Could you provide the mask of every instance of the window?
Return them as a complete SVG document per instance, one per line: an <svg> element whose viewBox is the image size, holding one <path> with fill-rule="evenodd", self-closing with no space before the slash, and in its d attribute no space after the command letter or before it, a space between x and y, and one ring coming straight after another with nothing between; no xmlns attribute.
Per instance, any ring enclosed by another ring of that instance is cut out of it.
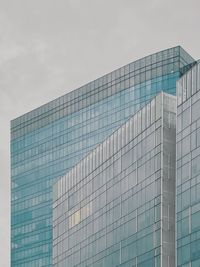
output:
<svg viewBox="0 0 200 267"><path fill-rule="evenodd" d="M182 168L182 183L183 183L189 179L190 175L190 166L188 162L187 164L185 164Z"/></svg>
<svg viewBox="0 0 200 267"><path fill-rule="evenodd" d="M80 222L80 210L77 211L69 217L69 228L73 227L74 226Z"/></svg>
<svg viewBox="0 0 200 267"><path fill-rule="evenodd" d="M192 218L192 231L196 231L200 229L200 223L199 225L200 217L200 211L197 212L193 214L191 220Z"/></svg>
<svg viewBox="0 0 200 267"><path fill-rule="evenodd" d="M200 163L199 165L200 160L200 156L196 157L196 158L192 160L192 168L191 166L192 170L192 177L194 177L199 174L200 174Z"/></svg>
<svg viewBox="0 0 200 267"><path fill-rule="evenodd" d="M121 171L121 158L119 158L119 159L115 161L113 166L114 176L118 175Z"/></svg>
<svg viewBox="0 0 200 267"><path fill-rule="evenodd" d="M182 129L187 128L185 127L189 126L190 122L190 109L189 108L187 109L184 111L183 110L182 117Z"/></svg>
<svg viewBox="0 0 200 267"><path fill-rule="evenodd" d="M123 170L127 168L131 165L132 161L132 150L129 151L122 156L122 168Z"/></svg>
<svg viewBox="0 0 200 267"><path fill-rule="evenodd" d="M190 152L190 136L189 135L183 139L182 142L182 156L185 155Z"/></svg>
<svg viewBox="0 0 200 267"><path fill-rule="evenodd" d="M182 193L182 209L183 209L189 206L190 204L190 190L191 189L187 190L186 191Z"/></svg>
<svg viewBox="0 0 200 267"><path fill-rule="evenodd" d="M199 114L200 106L200 100L197 101L197 102L192 105L192 117L191 115L192 119L192 122L196 121L200 116Z"/></svg>

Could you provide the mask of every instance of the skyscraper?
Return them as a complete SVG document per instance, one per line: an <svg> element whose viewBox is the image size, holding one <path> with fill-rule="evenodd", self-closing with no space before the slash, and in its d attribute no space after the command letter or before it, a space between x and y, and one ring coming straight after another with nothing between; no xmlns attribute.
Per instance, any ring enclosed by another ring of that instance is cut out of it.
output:
<svg viewBox="0 0 200 267"><path fill-rule="evenodd" d="M178 267L182 266L187 267L191 266L196 267L200 266L200 61L195 66L184 75L177 83L177 101L178 105L177 114L177 181L176 185L177 203L177 262Z"/></svg>
<svg viewBox="0 0 200 267"><path fill-rule="evenodd" d="M180 47L175 47L154 54L129 64L106 75L78 89L32 111L16 119L11 122L11 182L12 190L11 221L11 244L12 248L11 265L17 267L52 266L52 185L58 177L62 175L79 161L92 149L101 142L132 115L146 104L157 94L162 90L169 93L176 94L176 82L185 71L194 63L194 59Z"/></svg>
<svg viewBox="0 0 200 267"><path fill-rule="evenodd" d="M171 95L161 93L139 111L117 130L93 150L54 185L53 248L53 266L58 267L64 266L77 267L132 267L136 266L141 267L166 266L175 267L175 160L176 128L176 98Z"/></svg>

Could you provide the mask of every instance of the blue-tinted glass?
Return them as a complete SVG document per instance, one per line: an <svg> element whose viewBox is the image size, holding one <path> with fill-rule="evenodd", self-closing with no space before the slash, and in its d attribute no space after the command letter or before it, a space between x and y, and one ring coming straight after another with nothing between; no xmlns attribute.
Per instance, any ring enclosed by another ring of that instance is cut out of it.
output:
<svg viewBox="0 0 200 267"><path fill-rule="evenodd" d="M52 266L52 185L58 177L62 175L73 166L94 147L109 135L126 120L143 106L162 89L175 95L176 89L176 81L185 70L184 67L194 61L182 48L178 47L161 52L158 57L152 54L151 60L138 61L126 66L78 89L20 117L12 121L11 126L11 163L12 189L11 244L12 248L11 265L16 267L43 266ZM175 60L180 64L180 68L176 69L170 63ZM126 75L131 73L134 79L127 76L128 82L124 82L124 68ZM159 63L159 69L154 63ZM160 61L163 57L166 61ZM127 88L128 84L132 89Z"/></svg>
<svg viewBox="0 0 200 267"><path fill-rule="evenodd" d="M199 93L200 87L200 83L197 82L200 76L198 72L199 66L198 62L193 68L186 73L177 83L178 95L178 108L177 112L178 114L177 121L178 125L177 136L178 141L177 148L177 186L176 190L177 194L177 241L178 251L177 266L200 266L200 208L200 186L199 182L200 172L200 145L198 141L198 135L200 128L200 97Z"/></svg>
<svg viewBox="0 0 200 267"><path fill-rule="evenodd" d="M168 156L175 158L175 110L176 100L174 96L160 94L146 106L132 117L115 132L77 164L54 185L53 240L53 260L54 266L59 266L62 261L70 262L70 266L83 267L104 266L108 267L121 266L134 266L137 261L137 266L160 266L162 261L164 266L174 266L174 260L175 250L166 248L174 247L175 233L175 225L168 220L174 221L174 211L175 161L169 163ZM158 145L155 141L155 128L159 130L160 135L165 137ZM147 164L149 169L149 162L156 167L157 172L145 171ZM151 121L147 123L147 119L154 109L155 111ZM168 153L163 152L160 144L168 147ZM187 232L190 224L185 222L183 231ZM138 121L142 122L143 127L139 127L135 132L135 125L139 126ZM76 251L80 251L82 257L76 258ZM65 206L65 201L71 203L72 199L73 205ZM162 228L161 221L165 227L165 232ZM161 250L166 251L163 257ZM84 174L80 171L84 167ZM142 167L144 171L138 171ZM170 178L167 170L170 170ZM163 123L167 120L168 124Z"/></svg>

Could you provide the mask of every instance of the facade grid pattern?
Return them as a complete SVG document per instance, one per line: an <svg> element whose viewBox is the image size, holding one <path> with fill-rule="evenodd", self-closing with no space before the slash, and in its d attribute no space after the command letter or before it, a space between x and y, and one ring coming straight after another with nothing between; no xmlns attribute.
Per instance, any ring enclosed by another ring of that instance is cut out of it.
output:
<svg viewBox="0 0 200 267"><path fill-rule="evenodd" d="M178 105L177 114L177 179L176 183L177 205L176 213L177 227L177 267L196 267L200 266L200 64L199 62L179 80L177 84Z"/></svg>
<svg viewBox="0 0 200 267"><path fill-rule="evenodd" d="M70 266L75 267L114 267L118 266L123 267L175 266L175 167L176 101L175 97L161 93L91 152L54 185L53 232L53 266L58 267Z"/></svg>
<svg viewBox="0 0 200 267"><path fill-rule="evenodd" d="M129 64L102 77L76 90L34 110L16 119L11 122L11 247L11 266L18 267L29 267L52 266L52 184L56 181L57 177L61 176L78 162L92 149L109 135L162 90L169 93L176 94L176 81L195 61L180 47L175 47L154 54Z"/></svg>

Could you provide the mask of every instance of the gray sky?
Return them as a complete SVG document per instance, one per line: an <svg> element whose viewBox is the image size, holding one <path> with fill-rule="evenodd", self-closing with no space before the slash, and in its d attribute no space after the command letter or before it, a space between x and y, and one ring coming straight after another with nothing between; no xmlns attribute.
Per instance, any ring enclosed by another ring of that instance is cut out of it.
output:
<svg viewBox="0 0 200 267"><path fill-rule="evenodd" d="M200 38L199 31L200 23L199 16L200 0L85 0L0 0L0 130L0 168L1 172L0 183L0 267L9 267L9 231L10 219L9 188L10 184L9 177L9 126L10 120L78 87L102 75L139 58L160 50L177 45L182 45L194 58L200 58Z"/></svg>

